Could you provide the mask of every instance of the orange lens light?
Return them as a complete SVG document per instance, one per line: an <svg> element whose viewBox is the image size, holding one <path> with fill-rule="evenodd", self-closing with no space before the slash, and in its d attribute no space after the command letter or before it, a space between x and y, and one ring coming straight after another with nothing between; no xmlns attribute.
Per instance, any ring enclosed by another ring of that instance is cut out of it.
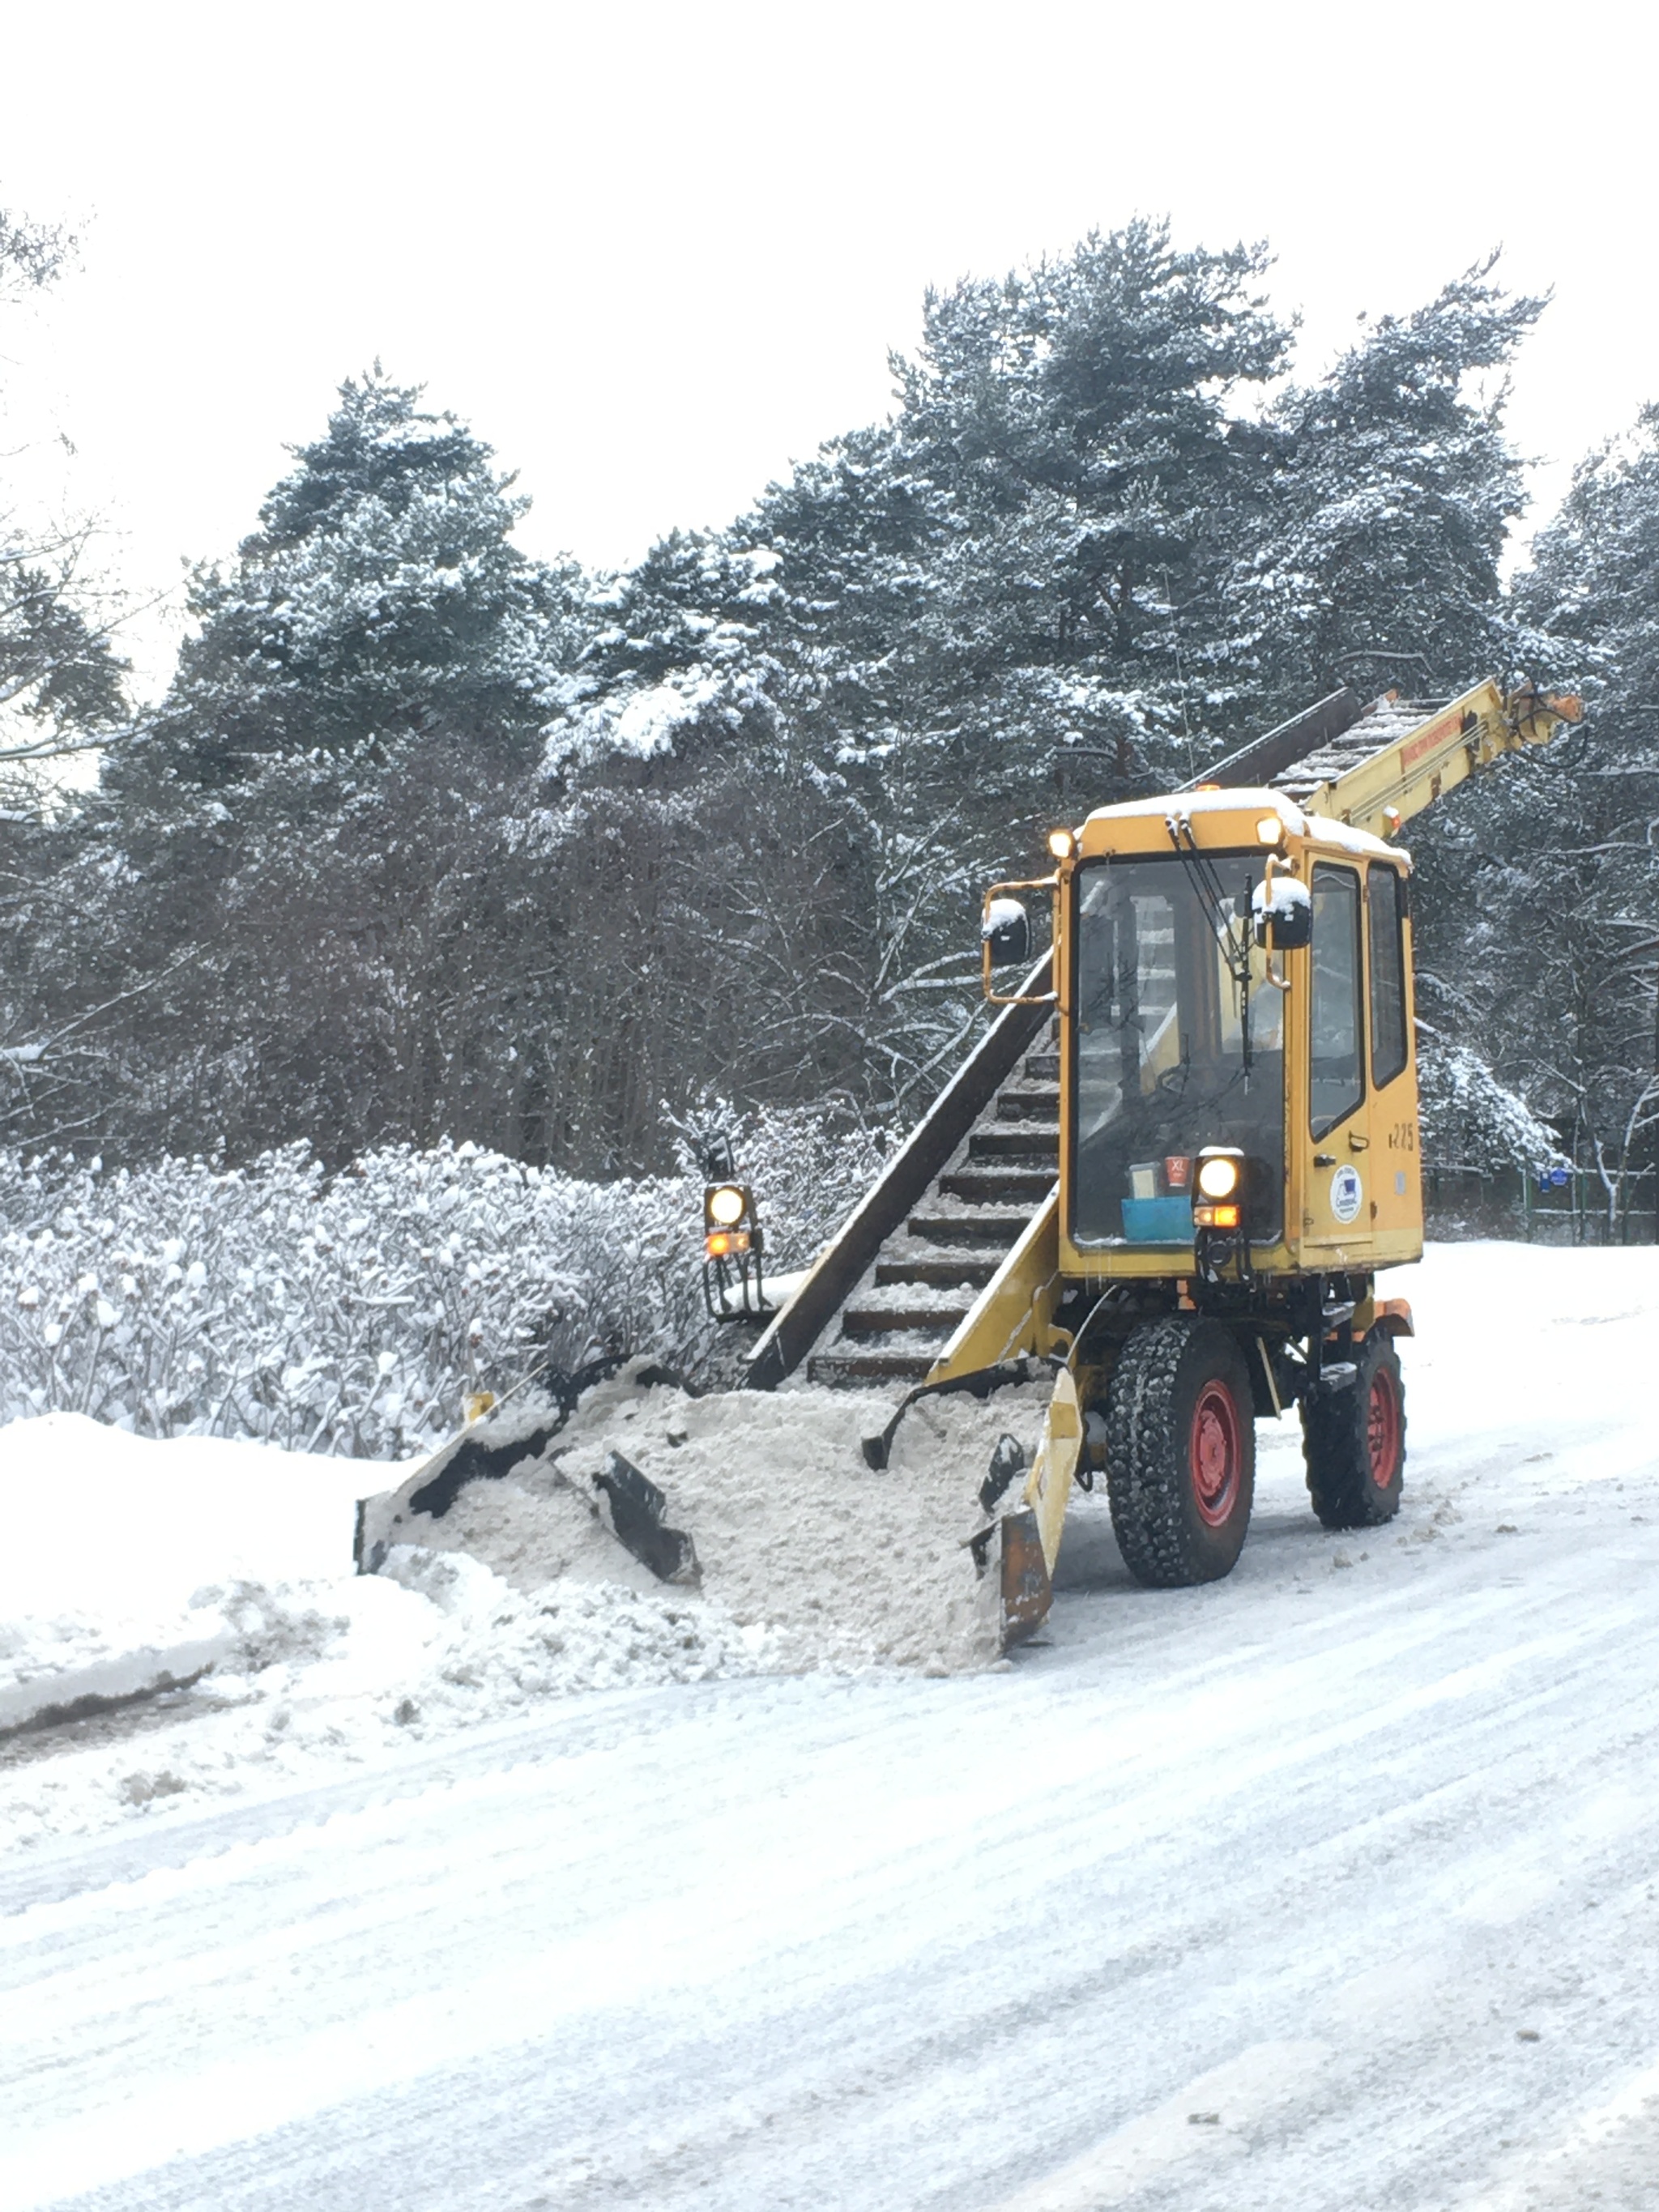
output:
<svg viewBox="0 0 1659 2212"><path fill-rule="evenodd" d="M1236 1230L1241 1225L1242 1207L1237 1203L1197 1204L1194 1208L1194 1221L1197 1227Z"/></svg>
<svg viewBox="0 0 1659 2212"><path fill-rule="evenodd" d="M723 1230L708 1232L705 1240L706 1255L711 1258L722 1258L735 1254L745 1253L751 1248L749 1231Z"/></svg>

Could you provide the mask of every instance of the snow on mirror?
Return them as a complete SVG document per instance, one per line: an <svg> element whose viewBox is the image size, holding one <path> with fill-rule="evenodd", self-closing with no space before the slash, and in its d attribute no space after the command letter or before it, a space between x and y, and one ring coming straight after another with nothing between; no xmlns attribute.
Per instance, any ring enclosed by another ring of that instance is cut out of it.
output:
<svg viewBox="0 0 1659 2212"><path fill-rule="evenodd" d="M1030 957L1029 915L1022 902L1000 896L991 899L986 907L981 934L994 965L1009 965L1027 963Z"/></svg>
<svg viewBox="0 0 1659 2212"><path fill-rule="evenodd" d="M1297 949L1306 945L1311 941L1312 905L1308 886L1293 878L1279 874L1255 886L1250 902L1256 944L1265 945L1269 925L1273 931L1275 951Z"/></svg>

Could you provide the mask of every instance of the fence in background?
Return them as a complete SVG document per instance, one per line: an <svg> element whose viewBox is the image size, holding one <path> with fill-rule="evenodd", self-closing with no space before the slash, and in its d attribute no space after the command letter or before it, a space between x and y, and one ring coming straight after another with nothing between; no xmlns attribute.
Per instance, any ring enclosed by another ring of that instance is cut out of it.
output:
<svg viewBox="0 0 1659 2212"><path fill-rule="evenodd" d="M1578 1168L1553 1170L1548 1177L1510 1168L1496 1171L1458 1165L1425 1166L1423 1177L1427 1235L1438 1240L1490 1237L1560 1244L1633 1244L1657 1243L1653 1170L1637 1170L1625 1178L1618 1209L1611 1210L1605 1186L1595 1171Z"/></svg>

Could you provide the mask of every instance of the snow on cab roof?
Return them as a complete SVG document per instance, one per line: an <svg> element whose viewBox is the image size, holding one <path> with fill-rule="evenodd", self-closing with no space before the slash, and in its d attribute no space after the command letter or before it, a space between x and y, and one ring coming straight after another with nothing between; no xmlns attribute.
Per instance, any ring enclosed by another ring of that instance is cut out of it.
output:
<svg viewBox="0 0 1659 2212"><path fill-rule="evenodd" d="M1230 787L1184 792L1124 802L1093 810L1085 819L1089 823L1151 817L1163 819L1178 812L1188 815L1247 811L1256 814L1276 811L1291 834L1310 836L1359 856L1382 857L1410 865L1410 854L1369 833L1324 815L1310 815L1286 794L1267 787Z"/></svg>

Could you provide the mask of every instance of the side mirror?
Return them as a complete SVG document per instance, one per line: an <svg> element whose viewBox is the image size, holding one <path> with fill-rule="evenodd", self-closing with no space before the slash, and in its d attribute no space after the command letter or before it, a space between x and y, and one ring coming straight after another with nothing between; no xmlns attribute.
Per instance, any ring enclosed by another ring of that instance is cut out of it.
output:
<svg viewBox="0 0 1659 2212"><path fill-rule="evenodd" d="M993 967L1028 963L1030 959L1030 928L1027 910L1019 900L997 896L986 902L981 927L981 940Z"/></svg>
<svg viewBox="0 0 1659 2212"><path fill-rule="evenodd" d="M1308 885L1286 874L1273 875L1253 890L1251 902L1255 941L1258 946L1267 945L1270 929L1273 951L1297 950L1310 945L1312 933L1312 904Z"/></svg>

